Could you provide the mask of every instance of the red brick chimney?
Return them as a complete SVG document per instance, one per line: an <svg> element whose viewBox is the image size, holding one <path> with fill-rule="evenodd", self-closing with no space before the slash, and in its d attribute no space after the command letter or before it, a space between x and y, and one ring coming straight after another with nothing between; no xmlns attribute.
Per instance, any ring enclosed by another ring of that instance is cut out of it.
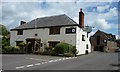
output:
<svg viewBox="0 0 120 72"><path fill-rule="evenodd" d="M80 28L84 28L84 12L83 14L82 9L81 7L79 14L79 22Z"/></svg>

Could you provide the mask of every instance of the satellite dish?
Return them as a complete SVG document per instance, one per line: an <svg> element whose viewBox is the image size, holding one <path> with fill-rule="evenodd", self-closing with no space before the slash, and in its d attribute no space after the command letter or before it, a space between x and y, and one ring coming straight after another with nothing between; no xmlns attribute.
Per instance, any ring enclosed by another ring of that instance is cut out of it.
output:
<svg viewBox="0 0 120 72"><path fill-rule="evenodd" d="M85 26L84 31L88 32L89 34L92 30L92 27L90 26Z"/></svg>

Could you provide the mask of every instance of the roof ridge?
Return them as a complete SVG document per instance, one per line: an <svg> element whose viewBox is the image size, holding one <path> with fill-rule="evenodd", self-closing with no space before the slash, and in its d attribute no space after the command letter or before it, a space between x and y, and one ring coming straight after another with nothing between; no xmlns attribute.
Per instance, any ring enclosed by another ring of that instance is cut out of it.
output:
<svg viewBox="0 0 120 72"><path fill-rule="evenodd" d="M16 29L21 29L34 28L37 26L38 27L44 27L57 26L62 26L66 25L64 26L71 25L77 25L77 23L75 21L65 14L59 14L61 15L56 15L52 16L42 17L34 19L28 22L25 23L27 24L24 24L13 29L13 30Z"/></svg>
<svg viewBox="0 0 120 72"><path fill-rule="evenodd" d="M72 21L77 24L77 22L76 22L71 18L69 16L65 15L67 17Z"/></svg>
<svg viewBox="0 0 120 72"><path fill-rule="evenodd" d="M61 14L59 15L55 15L51 16L39 17L32 20L25 23L26 24L30 22L34 21L38 19L40 19L52 17L63 16L63 15L68 16L65 14ZM24 25L24 24L23 23L23 25Z"/></svg>
<svg viewBox="0 0 120 72"><path fill-rule="evenodd" d="M43 18L54 17L66 15L67 14L59 14L61 15L57 15L47 16L37 18L35 19Z"/></svg>
<svg viewBox="0 0 120 72"><path fill-rule="evenodd" d="M101 33L103 33L105 36L109 38L109 36L113 36L113 34L110 33L107 33L100 30L99 30ZM110 35L108 36L108 35Z"/></svg>

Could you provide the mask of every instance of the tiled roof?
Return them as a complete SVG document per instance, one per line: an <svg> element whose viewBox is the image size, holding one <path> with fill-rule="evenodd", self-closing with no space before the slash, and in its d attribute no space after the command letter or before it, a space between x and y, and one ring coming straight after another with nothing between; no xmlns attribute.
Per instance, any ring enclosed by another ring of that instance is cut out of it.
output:
<svg viewBox="0 0 120 72"><path fill-rule="evenodd" d="M75 21L68 17L68 16L64 14L62 15L52 16L48 17L38 18L24 24L17 27L13 29L10 30L24 29L30 29L37 28L46 27L59 26L65 26L74 25L78 25Z"/></svg>
<svg viewBox="0 0 120 72"><path fill-rule="evenodd" d="M115 35L109 34L99 30L96 32L101 32L102 33L109 39L115 40L116 39Z"/></svg>

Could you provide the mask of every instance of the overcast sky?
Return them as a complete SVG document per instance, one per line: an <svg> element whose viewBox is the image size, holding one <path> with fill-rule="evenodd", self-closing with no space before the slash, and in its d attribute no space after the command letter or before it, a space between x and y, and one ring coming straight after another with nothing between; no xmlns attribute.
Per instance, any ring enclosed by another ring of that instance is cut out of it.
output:
<svg viewBox="0 0 120 72"><path fill-rule="evenodd" d="M2 21L0 21L1 24L3 24L9 28L9 29L14 28L20 25L20 21L23 20L27 22L32 20L36 18L50 16L64 14L68 15L71 18L78 23L78 19L79 19L78 15L80 10L80 8L82 8L84 13L85 13L85 25L91 26L95 27L92 33L96 32L98 29L105 32L110 33L117 35L118 35L118 2L83 2L87 0L79 1L79 0L65 1L66 2L58 0L56 1L45 0L41 1L24 1L26 0L20 1L18 2L14 0L15 1L11 2L4 0L1 5L0 8L2 12L1 17ZM108 0L110 1L112 0Z"/></svg>

